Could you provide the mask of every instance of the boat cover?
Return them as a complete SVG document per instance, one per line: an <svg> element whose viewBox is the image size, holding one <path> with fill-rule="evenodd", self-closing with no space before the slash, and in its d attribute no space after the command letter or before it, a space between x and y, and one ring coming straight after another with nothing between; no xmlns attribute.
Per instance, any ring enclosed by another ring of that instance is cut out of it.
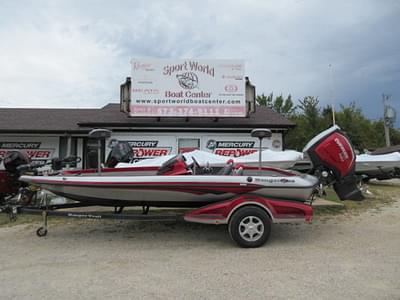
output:
<svg viewBox="0 0 400 300"><path fill-rule="evenodd" d="M189 165L193 162L192 157L202 166L209 164L211 166L222 166L227 163L228 160L233 159L235 163L240 163L252 165L258 165L259 157L259 153L258 151L248 155L239 157L233 157L217 155L209 152L198 150L194 150L194 151L183 153ZM268 149L262 151L262 161L264 166L271 166L283 168L290 168L299 160L303 159L303 154L300 152L292 150L280 151L273 151ZM132 163L119 163L115 168L120 168L136 166L161 166L166 161L176 155L168 155L162 157L147 159Z"/></svg>
<svg viewBox="0 0 400 300"><path fill-rule="evenodd" d="M394 152L392 153L379 155L375 155L365 154L357 155L356 160L356 162L361 162L359 163L366 162L400 162L400 153L398 152Z"/></svg>

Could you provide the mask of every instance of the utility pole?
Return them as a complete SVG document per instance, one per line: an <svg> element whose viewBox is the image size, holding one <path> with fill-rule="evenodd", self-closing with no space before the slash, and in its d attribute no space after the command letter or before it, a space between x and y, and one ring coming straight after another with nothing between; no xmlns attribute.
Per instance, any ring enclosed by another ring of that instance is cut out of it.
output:
<svg viewBox="0 0 400 300"><path fill-rule="evenodd" d="M382 98L384 109L384 127L386 146L388 147L391 145L390 140L390 133L389 128L391 121L387 114L388 114L388 107L387 103L390 97L390 95L388 95L382 94Z"/></svg>
<svg viewBox="0 0 400 300"><path fill-rule="evenodd" d="M336 125L335 111L334 98L334 92L333 75L333 71L332 66L333 65L329 64L329 68L330 86L331 109L332 113L332 119L333 125Z"/></svg>

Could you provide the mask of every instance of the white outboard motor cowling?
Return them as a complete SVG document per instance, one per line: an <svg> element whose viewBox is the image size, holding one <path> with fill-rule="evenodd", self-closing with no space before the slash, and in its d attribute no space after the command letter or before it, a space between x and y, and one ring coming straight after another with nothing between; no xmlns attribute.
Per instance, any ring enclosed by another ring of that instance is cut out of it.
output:
<svg viewBox="0 0 400 300"><path fill-rule="evenodd" d="M357 178L355 174L355 164L356 156L352 145L349 139L340 129L337 125L335 125L316 136L306 145L303 151L307 153L311 161L312 161L314 170L322 174L326 171L328 175L327 180L332 183L335 191L341 200L363 200L364 198L357 185Z"/></svg>

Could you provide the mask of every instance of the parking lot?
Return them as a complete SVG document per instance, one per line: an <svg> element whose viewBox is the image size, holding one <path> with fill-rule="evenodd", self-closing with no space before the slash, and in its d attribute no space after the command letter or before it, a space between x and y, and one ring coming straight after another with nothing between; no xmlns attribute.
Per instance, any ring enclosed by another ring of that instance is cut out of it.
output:
<svg viewBox="0 0 400 300"><path fill-rule="evenodd" d="M316 218L312 225L274 225L270 241L263 247L255 249L241 249L231 242L226 227L183 223L151 223L67 220L50 220L50 232L46 238L37 238L34 232L39 224L37 220L11 226L3 224L0 228L0 299L7 299L170 299L314 299L400 299L400 199L379 208L371 208L355 213L344 213Z"/></svg>

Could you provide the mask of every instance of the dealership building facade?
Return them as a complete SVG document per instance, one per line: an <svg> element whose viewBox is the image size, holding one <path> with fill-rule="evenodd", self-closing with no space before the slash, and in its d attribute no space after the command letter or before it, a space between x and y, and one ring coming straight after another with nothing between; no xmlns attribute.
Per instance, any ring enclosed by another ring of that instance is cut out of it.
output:
<svg viewBox="0 0 400 300"><path fill-rule="evenodd" d="M88 134L93 128L105 128L112 131L111 137L102 143L102 154L103 160L110 149L106 146L113 140L129 141L136 160L173 154L199 149L221 155L236 157L252 153L258 150L258 139L250 137L250 131L255 128L268 128L273 132L272 137L263 141L263 148L279 151L284 150L284 137L286 132L295 125L281 115L264 106L257 106L253 112L246 117L131 117L120 111L120 103L111 103L101 108L93 109L19 108L0 108L0 159L10 150L25 150L33 160L45 160L54 157L64 157L68 155L76 155L82 158L79 167L95 167L97 163L97 141L90 138Z"/></svg>

